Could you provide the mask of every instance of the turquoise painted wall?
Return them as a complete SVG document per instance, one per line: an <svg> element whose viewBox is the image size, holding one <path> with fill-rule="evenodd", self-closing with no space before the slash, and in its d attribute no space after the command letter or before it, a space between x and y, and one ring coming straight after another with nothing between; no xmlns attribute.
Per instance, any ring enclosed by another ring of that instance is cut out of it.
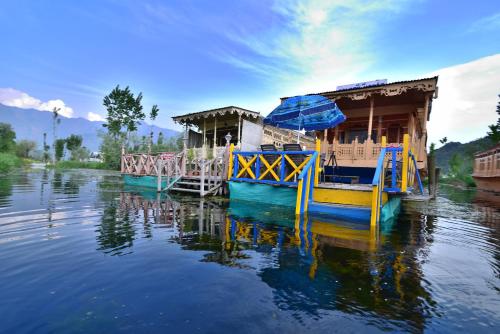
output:
<svg viewBox="0 0 500 334"><path fill-rule="evenodd" d="M155 176L138 176L126 175L122 175L125 184L127 185L140 187L144 187L157 189L157 177ZM166 179L162 179L162 188L166 187L167 183Z"/></svg>
<svg viewBox="0 0 500 334"><path fill-rule="evenodd" d="M269 185L244 182L229 181L230 199L258 202L275 205L285 206L295 208L296 200L296 188Z"/></svg>

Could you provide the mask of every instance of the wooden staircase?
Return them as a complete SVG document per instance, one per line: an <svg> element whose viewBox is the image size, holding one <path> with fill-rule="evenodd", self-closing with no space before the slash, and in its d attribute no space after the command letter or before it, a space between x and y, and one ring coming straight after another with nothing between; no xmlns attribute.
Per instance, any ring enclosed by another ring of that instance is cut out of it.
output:
<svg viewBox="0 0 500 334"><path fill-rule="evenodd" d="M202 197L208 195L214 195L218 194L221 190L222 180L221 178L214 178L210 180L204 180L199 176L184 176L174 183L174 184L169 190L174 192L187 193L197 194Z"/></svg>
<svg viewBox="0 0 500 334"><path fill-rule="evenodd" d="M371 185L353 184L345 184L319 183L317 187L314 186L313 197L309 205L308 211L312 213L333 215L343 219L370 220L371 213L372 193L372 189ZM382 206L388 201L388 194L383 192Z"/></svg>

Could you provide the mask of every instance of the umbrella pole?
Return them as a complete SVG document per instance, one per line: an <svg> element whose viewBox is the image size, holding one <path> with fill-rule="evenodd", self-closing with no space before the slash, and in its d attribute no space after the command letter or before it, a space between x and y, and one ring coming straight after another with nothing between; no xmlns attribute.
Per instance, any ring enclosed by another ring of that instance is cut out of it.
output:
<svg viewBox="0 0 500 334"><path fill-rule="evenodd" d="M300 144L300 131L301 129L299 124L299 127L297 135L297 144Z"/></svg>

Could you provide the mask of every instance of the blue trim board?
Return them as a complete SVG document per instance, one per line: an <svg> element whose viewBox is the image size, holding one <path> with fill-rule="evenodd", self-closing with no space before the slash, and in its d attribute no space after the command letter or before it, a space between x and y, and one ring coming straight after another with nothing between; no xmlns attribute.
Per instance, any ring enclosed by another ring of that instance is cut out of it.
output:
<svg viewBox="0 0 500 334"><path fill-rule="evenodd" d="M334 217L349 221L369 221L370 219L371 209L367 207L361 207L342 205L328 205L320 204L315 202L311 202L308 208L308 212L313 214L330 215Z"/></svg>

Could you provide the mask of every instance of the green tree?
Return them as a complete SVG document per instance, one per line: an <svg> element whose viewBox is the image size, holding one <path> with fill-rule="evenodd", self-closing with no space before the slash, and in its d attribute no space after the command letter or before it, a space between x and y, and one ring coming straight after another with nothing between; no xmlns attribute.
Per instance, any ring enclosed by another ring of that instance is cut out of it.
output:
<svg viewBox="0 0 500 334"><path fill-rule="evenodd" d="M82 136L73 134L66 138L66 147L71 153L71 160L80 160L75 157L74 156L74 152L80 148L81 148L82 143L83 139Z"/></svg>
<svg viewBox="0 0 500 334"><path fill-rule="evenodd" d="M29 140L20 140L16 145L16 152L17 156L24 158L26 158L30 157L30 153L34 151L35 150L37 145L35 141Z"/></svg>
<svg viewBox="0 0 500 334"><path fill-rule="evenodd" d="M158 115L159 111L159 109L157 105L153 105L152 109L149 116L151 122L155 120ZM152 152L151 151L151 148L153 144L153 138L154 134L153 129L153 124L151 123L150 129L150 133L148 145L148 153Z"/></svg>
<svg viewBox="0 0 500 334"><path fill-rule="evenodd" d="M161 131L158 135L157 142L157 146L160 147L162 146L164 141L164 137L162 132Z"/></svg>
<svg viewBox="0 0 500 334"><path fill-rule="evenodd" d="M490 139L493 143L494 144L500 143L500 99L496 107L496 111L499 116L499 117L496 124L489 125L490 130L487 134ZM500 98L500 95L497 96Z"/></svg>
<svg viewBox="0 0 500 334"><path fill-rule="evenodd" d="M16 134L9 123L0 123L0 152L10 152L14 150L15 146L15 142Z"/></svg>
<svg viewBox="0 0 500 334"><path fill-rule="evenodd" d="M109 133L116 137L116 138L123 135L122 130L125 129L127 139L130 132L136 131L140 121L145 119L145 115L141 104L142 98L142 93L139 93L136 98L127 85L126 89L121 89L119 85L117 85L110 94L104 97L103 104L107 111L107 123L102 125L108 129Z"/></svg>
<svg viewBox="0 0 500 334"><path fill-rule="evenodd" d="M55 142L54 149L55 147L55 159L56 161L60 161L62 158L64 154L64 149L66 141L65 139L57 139Z"/></svg>
<svg viewBox="0 0 500 334"><path fill-rule="evenodd" d="M112 169L119 170L121 163L121 149L124 142L124 138L117 138L113 135L109 133L100 132L99 135L101 138L101 143L100 150L103 161L107 168Z"/></svg>
<svg viewBox="0 0 500 334"><path fill-rule="evenodd" d="M50 157L49 151L50 147L51 146L47 145L47 133L43 133L43 160L46 164L49 161Z"/></svg>
<svg viewBox="0 0 500 334"><path fill-rule="evenodd" d="M90 151L85 147L77 147L79 148L74 148L72 152L71 150L71 160L76 161L84 161L88 159L90 155Z"/></svg>
<svg viewBox="0 0 500 334"><path fill-rule="evenodd" d="M61 121L59 117L59 111L62 109L55 107L54 107L52 113L53 111L53 140L54 158L57 162L58 160L56 154L57 146L56 148L57 136L57 125L60 124Z"/></svg>

